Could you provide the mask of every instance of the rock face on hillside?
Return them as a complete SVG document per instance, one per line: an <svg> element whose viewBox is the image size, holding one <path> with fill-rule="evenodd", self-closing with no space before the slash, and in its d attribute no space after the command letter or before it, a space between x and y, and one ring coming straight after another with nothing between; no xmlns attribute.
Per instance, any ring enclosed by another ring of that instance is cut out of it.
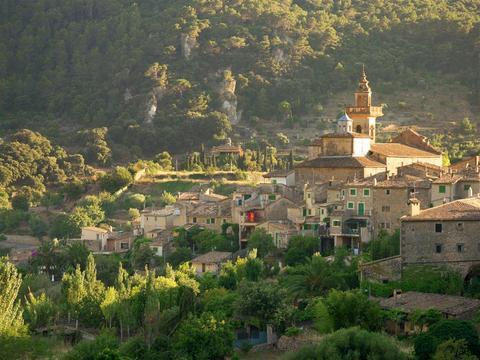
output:
<svg viewBox="0 0 480 360"><path fill-rule="evenodd" d="M147 97L147 100L145 106L145 110L144 122L146 123L151 124L157 112L157 109L158 103L163 97L165 95L166 89L162 87L158 86L159 87L154 87L150 92Z"/></svg>
<svg viewBox="0 0 480 360"><path fill-rule="evenodd" d="M241 118L241 111L238 110L238 101L237 97L235 93L236 87L236 81L232 74L230 70L226 70L221 73L217 75L222 78L218 87L218 92L220 100L221 106L221 111L226 114L230 122L234 125L238 124Z"/></svg>
<svg viewBox="0 0 480 360"><path fill-rule="evenodd" d="M187 60L191 60L192 56L192 51L199 46L196 38L188 34L183 33L185 34L181 34L181 50L183 57Z"/></svg>

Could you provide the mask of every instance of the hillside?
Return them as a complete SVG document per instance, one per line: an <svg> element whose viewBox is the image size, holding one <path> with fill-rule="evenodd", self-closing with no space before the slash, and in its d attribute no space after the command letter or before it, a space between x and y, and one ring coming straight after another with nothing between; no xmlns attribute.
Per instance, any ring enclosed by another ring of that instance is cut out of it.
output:
<svg viewBox="0 0 480 360"><path fill-rule="evenodd" d="M32 128L76 151L85 146L85 134L77 131L95 129L88 134L101 134L94 147L82 153L105 153L102 159L92 159L103 164L110 157L105 145L112 147L113 161L128 161L142 156L149 157L165 149L176 154L199 149L201 144L213 145L236 133L243 140L257 131L260 135L273 126L276 132L293 127L298 132L311 133L309 119L333 118L340 104L350 101L361 63L365 63L378 102L389 104L385 124L402 125L417 121L424 127L441 128L444 121L460 121L465 115L477 121L471 106L478 106L480 79L479 53L480 49L480 0L447 1L421 0L377 1L289 0L187 0L167 1L89 0L85 1L35 0L18 1L4 0L0 9L0 134L21 128Z"/></svg>

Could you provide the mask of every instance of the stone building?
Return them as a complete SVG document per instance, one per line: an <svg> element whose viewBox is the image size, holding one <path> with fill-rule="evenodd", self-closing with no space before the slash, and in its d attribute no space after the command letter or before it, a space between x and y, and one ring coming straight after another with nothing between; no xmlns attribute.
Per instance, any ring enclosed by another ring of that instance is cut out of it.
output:
<svg viewBox="0 0 480 360"><path fill-rule="evenodd" d="M410 129L403 132L388 143L376 143L376 124L377 118L383 115L381 106L372 106L372 92L364 70L363 69L357 91L355 93L355 105L345 107L345 114L338 119L335 133L324 134L309 145L308 159L295 167L295 180L297 188L302 188L305 183L315 184L324 182L332 179L343 180L361 179L385 172L391 175L397 174L397 168L420 162L438 167L442 167L442 153L430 145L427 138Z"/></svg>
<svg viewBox="0 0 480 360"><path fill-rule="evenodd" d="M432 208L420 210L420 205L418 201L410 203L410 215L401 218L401 253L403 266L418 265L448 266L466 276L474 265L480 264L480 197L472 197L472 198L457 200Z"/></svg>
<svg viewBox="0 0 480 360"><path fill-rule="evenodd" d="M400 218L409 214L409 200L413 197L417 198L420 202L422 209L429 207L430 201L430 195L431 183L429 180L410 176L396 177L385 180L376 182L373 188L373 212L372 216L373 222L373 236L377 237L379 232L383 230L392 233L396 230L400 229Z"/></svg>

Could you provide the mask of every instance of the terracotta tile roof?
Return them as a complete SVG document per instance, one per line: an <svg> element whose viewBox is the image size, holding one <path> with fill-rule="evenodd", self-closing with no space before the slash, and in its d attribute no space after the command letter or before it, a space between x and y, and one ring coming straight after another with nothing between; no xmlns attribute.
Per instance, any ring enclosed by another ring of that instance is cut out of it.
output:
<svg viewBox="0 0 480 360"><path fill-rule="evenodd" d="M320 138L369 138L369 136L368 134L364 134L351 132L347 132L345 133L330 133L322 135Z"/></svg>
<svg viewBox="0 0 480 360"><path fill-rule="evenodd" d="M242 154L243 152L243 150L241 146L239 146L224 144L225 145L221 145L213 147L211 150L212 153L237 153Z"/></svg>
<svg viewBox="0 0 480 360"><path fill-rule="evenodd" d="M462 176L453 174L445 174L432 182L435 184L454 184L458 182L458 181L462 179Z"/></svg>
<svg viewBox="0 0 480 360"><path fill-rule="evenodd" d="M203 203L199 204L195 207L189 212L189 216L193 216L220 217L231 217L231 205L229 200L224 201L213 203Z"/></svg>
<svg viewBox="0 0 480 360"><path fill-rule="evenodd" d="M105 229L97 227L82 227L82 230L93 231L101 233L108 233L109 231Z"/></svg>
<svg viewBox="0 0 480 360"><path fill-rule="evenodd" d="M386 165L366 157L353 157L349 156L327 157L323 156L315 159L305 161L297 165L296 168L362 168L385 168Z"/></svg>
<svg viewBox="0 0 480 360"><path fill-rule="evenodd" d="M389 309L398 309L406 313L410 313L418 309L422 310L435 309L443 313L455 316L478 309L480 308L480 300L458 296L445 295L410 291L398 295L394 297L379 299L379 304L382 308Z"/></svg>
<svg viewBox="0 0 480 360"><path fill-rule="evenodd" d="M286 170L278 170L270 172L262 176L265 178L280 177L285 177L294 172L294 170L290 170L284 169Z"/></svg>
<svg viewBox="0 0 480 360"><path fill-rule="evenodd" d="M211 252L206 253L198 256L192 260L192 263L214 263L216 264L224 262L231 259L232 257L232 253L228 252L211 251Z"/></svg>
<svg viewBox="0 0 480 360"><path fill-rule="evenodd" d="M471 198L458 200L421 211L418 215L412 216L407 216L402 218L402 221L454 221L458 220L475 221L480 221L480 197L473 197Z"/></svg>
<svg viewBox="0 0 480 360"><path fill-rule="evenodd" d="M376 143L371 145L371 152L386 156L393 157L433 157L437 158L440 156L437 154L399 143Z"/></svg>
<svg viewBox="0 0 480 360"><path fill-rule="evenodd" d="M406 188L411 187L428 189L431 188L431 183L428 179L424 179L419 177L411 176L405 175L407 176L397 177L391 178L387 180L380 181L373 187L378 188Z"/></svg>
<svg viewBox="0 0 480 360"><path fill-rule="evenodd" d="M438 166L433 164L422 162L417 162L410 164L399 167L400 168L410 167L419 168L425 168L433 170L441 171L443 168L442 166Z"/></svg>

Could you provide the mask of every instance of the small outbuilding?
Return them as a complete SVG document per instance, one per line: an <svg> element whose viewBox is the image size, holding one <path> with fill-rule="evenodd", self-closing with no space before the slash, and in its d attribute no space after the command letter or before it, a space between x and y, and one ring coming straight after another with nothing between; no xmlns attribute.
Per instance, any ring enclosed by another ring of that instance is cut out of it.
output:
<svg viewBox="0 0 480 360"><path fill-rule="evenodd" d="M232 253L228 252L212 251L201 255L193 259L191 262L197 274L201 275L208 272L210 273L219 274L222 264L232 259Z"/></svg>

